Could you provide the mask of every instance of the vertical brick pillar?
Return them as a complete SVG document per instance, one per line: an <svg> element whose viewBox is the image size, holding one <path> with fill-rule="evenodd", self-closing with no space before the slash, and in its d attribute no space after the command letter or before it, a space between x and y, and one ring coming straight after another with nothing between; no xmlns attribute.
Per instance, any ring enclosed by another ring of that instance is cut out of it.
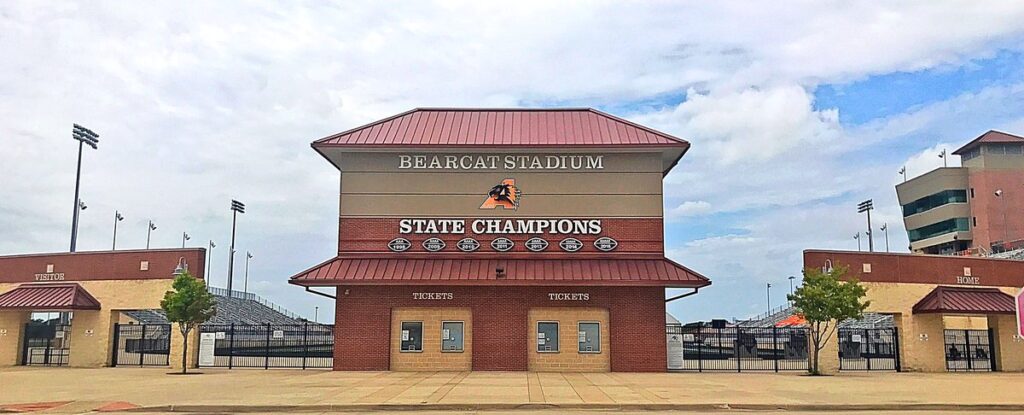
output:
<svg viewBox="0 0 1024 415"><path fill-rule="evenodd" d="M20 365L21 359L24 329L29 317L29 311L8 310L0 311L0 367Z"/></svg>
<svg viewBox="0 0 1024 415"><path fill-rule="evenodd" d="M173 323L170 328L171 332L171 340L169 354L169 363L172 369L178 370L182 370L182 355L184 352L184 346L182 340L182 336L178 323ZM191 330L188 337L188 349L187 368L194 369L198 367L199 344L199 328L197 327Z"/></svg>
<svg viewBox="0 0 1024 415"><path fill-rule="evenodd" d="M992 351L996 357L996 370L1008 372L1020 372L1024 371L1024 340L1017 335L1016 326L1017 322L1015 316L1011 315L990 315L988 318L988 327L993 330L994 344L991 345Z"/></svg>

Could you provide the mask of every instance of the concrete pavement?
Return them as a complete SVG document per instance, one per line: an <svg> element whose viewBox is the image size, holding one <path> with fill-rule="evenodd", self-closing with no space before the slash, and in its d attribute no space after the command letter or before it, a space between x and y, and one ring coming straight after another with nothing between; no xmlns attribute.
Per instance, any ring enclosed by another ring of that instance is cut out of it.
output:
<svg viewBox="0 0 1024 415"><path fill-rule="evenodd" d="M118 368L91 369L19 367L0 369L0 408L72 413L101 409L110 411L117 410L257 412L262 411L321 412L364 410L540 410L551 408L562 410L670 410L717 411L733 409L826 411L841 410L985 410L1024 411L1024 374L1002 373L932 374L914 373L856 373L827 377L811 377L800 374L748 373L583 373L473 372L342 372L286 370L202 370L203 375L167 375L168 369ZM43 403L35 407L11 406Z"/></svg>

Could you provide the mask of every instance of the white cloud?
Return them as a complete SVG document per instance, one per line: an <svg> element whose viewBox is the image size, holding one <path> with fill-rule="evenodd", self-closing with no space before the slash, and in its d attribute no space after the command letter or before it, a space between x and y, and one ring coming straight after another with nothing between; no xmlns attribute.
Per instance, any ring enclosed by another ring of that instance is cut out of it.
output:
<svg viewBox="0 0 1024 415"><path fill-rule="evenodd" d="M335 250L337 172L307 147L311 140L416 106L513 106L531 102L614 106L629 101L653 102L686 92L687 100L676 107L641 109L629 117L693 140L694 148L665 183L670 217L776 208L787 213L833 198L872 191L891 182L894 162L848 167L849 150L896 129L910 133L934 128L941 114L1022 125L1012 89L986 90L960 102L967 109L998 101L995 116L935 107L912 118L893 119L869 131L842 131L834 110L815 110L811 92L817 84L860 79L874 74L957 66L1004 48L1020 49L1024 6L1011 2L996 4L914 2L886 3L811 2L757 5L744 2L625 4L618 2L492 4L476 2L430 4L398 2L300 4L269 2L245 3L147 3L143 8L124 2L53 3L9 2L0 3L0 50L0 136L4 156L0 168L0 254L66 249L74 178L75 150L68 131L72 122L83 123L101 134L100 150L84 154L82 197L91 207L82 216L80 248L108 248L114 208L129 218L118 227L120 247L142 247L148 218L158 222L153 246L179 246L181 231L189 231L196 246L214 238L214 282L223 281L230 221L228 199L245 200L250 211L239 219L239 246L257 253L250 279L278 283L260 292L301 311L320 301L284 284L288 275L331 256ZM690 250L722 265L734 262L695 247ZM944 137L935 141L956 142L963 137ZM820 241L803 237L804 246Z"/></svg>

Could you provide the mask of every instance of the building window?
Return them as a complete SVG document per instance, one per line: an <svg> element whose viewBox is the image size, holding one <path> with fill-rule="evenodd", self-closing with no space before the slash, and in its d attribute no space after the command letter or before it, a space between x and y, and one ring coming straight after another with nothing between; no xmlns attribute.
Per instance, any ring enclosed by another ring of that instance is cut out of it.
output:
<svg viewBox="0 0 1024 415"><path fill-rule="evenodd" d="M951 190L945 190L922 198L914 201L903 206L903 216L906 217L933 209L951 203L967 203L967 192L963 189L953 189Z"/></svg>
<svg viewBox="0 0 1024 415"><path fill-rule="evenodd" d="M962 161L966 161L977 157L981 155L981 150L980 146L970 150L968 150L961 154L961 159Z"/></svg>
<svg viewBox="0 0 1024 415"><path fill-rule="evenodd" d="M537 352L559 352L559 341L558 322L537 322Z"/></svg>
<svg viewBox="0 0 1024 415"><path fill-rule="evenodd" d="M970 230L968 218L954 218L935 223L919 228L908 231L909 240L913 242L953 232L965 232Z"/></svg>
<svg viewBox="0 0 1024 415"><path fill-rule="evenodd" d="M442 352L464 352L464 323L460 321L444 321L441 325Z"/></svg>
<svg viewBox="0 0 1024 415"><path fill-rule="evenodd" d="M422 352L422 331L423 322L401 322L401 352Z"/></svg>
<svg viewBox="0 0 1024 415"><path fill-rule="evenodd" d="M600 323L596 322L578 322L578 349L579 353L601 353L600 343L601 345L600 334Z"/></svg>

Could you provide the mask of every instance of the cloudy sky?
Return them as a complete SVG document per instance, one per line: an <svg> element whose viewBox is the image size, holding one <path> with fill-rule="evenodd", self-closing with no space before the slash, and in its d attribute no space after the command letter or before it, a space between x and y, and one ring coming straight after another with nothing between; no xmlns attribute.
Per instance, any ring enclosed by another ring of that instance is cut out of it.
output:
<svg viewBox="0 0 1024 415"><path fill-rule="evenodd" d="M713 278L714 286L669 307L681 320L748 316L765 310L765 283L773 283L773 304L782 303L790 275L799 275L803 248L857 249L853 235L866 227L854 207L862 199L874 198L876 224L888 223L890 248L904 252L908 244L893 191L903 165L912 177L941 165L941 148L955 148L991 128L1024 134L1024 4L1019 2L933 1L882 2L798 1L755 4L739 2L441 2L312 2L7 2L0 9L0 254L67 250L77 147L68 135L74 121L101 134L100 150L85 153L79 250L109 250L114 209L127 216L119 227L118 248L143 248L147 221L154 220L153 247L179 247L184 230L198 247L213 239L213 285L224 286L232 197L248 204L238 231L239 251L253 251L249 288L303 315L333 306L284 283L289 275L332 256L336 248L337 171L308 147L312 140L418 106L592 106L690 140L693 149L665 180L667 255ZM876 232L878 247L885 249L882 232Z"/></svg>

